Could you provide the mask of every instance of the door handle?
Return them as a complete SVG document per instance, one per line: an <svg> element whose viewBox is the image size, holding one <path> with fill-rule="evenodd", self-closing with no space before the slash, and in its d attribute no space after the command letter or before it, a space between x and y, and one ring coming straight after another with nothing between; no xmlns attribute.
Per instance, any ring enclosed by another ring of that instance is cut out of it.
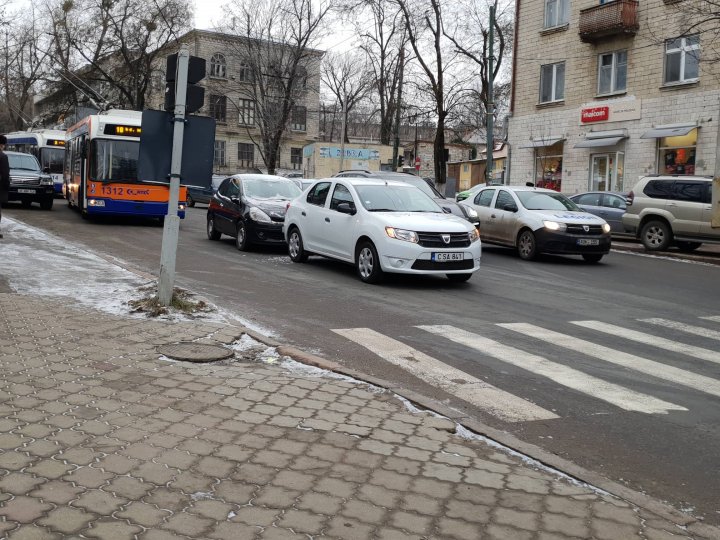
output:
<svg viewBox="0 0 720 540"><path fill-rule="evenodd" d="M491 218L496 218L496 215L495 214L491 214Z"/></svg>
<svg viewBox="0 0 720 540"><path fill-rule="evenodd" d="M330 218L329 217L325 217L325 221L329 223L330 222Z"/></svg>
<svg viewBox="0 0 720 540"><path fill-rule="evenodd" d="M301 214L302 216L306 216L306 212L304 211L302 211Z"/></svg>
<svg viewBox="0 0 720 540"><path fill-rule="evenodd" d="M666 205L669 206L675 207L678 205L675 203L670 202Z"/></svg>

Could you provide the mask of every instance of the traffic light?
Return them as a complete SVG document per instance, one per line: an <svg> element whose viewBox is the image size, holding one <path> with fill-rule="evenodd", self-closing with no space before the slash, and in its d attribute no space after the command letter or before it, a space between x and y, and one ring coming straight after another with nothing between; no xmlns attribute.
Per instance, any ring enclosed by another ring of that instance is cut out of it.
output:
<svg viewBox="0 0 720 540"><path fill-rule="evenodd" d="M398 158L398 167L402 167L404 164L404 155L399 155Z"/></svg>
<svg viewBox="0 0 720 540"><path fill-rule="evenodd" d="M190 55L188 63L188 80L186 98L186 114L198 111L204 105L205 89L197 84L206 77L206 59ZM178 55L174 54L167 57L166 76L165 111L174 112L175 106L177 63Z"/></svg>

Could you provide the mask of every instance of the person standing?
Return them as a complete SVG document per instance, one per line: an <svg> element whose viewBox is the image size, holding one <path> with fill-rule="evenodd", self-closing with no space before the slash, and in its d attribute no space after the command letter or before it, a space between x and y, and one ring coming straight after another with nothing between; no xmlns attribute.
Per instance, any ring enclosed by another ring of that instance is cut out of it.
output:
<svg viewBox="0 0 720 540"><path fill-rule="evenodd" d="M7 139L4 135L0 135L0 222L2 217L2 204L7 203L8 201L8 196L10 185L10 174L8 158L4 151L7 144ZM4 238L0 230L0 239Z"/></svg>

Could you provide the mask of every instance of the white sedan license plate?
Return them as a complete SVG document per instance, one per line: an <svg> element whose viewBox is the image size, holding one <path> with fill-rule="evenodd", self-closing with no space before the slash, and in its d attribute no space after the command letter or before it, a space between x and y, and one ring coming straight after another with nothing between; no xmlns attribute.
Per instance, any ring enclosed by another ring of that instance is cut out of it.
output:
<svg viewBox="0 0 720 540"><path fill-rule="evenodd" d="M577 244L581 246L590 246L599 245L599 239L577 239Z"/></svg>
<svg viewBox="0 0 720 540"><path fill-rule="evenodd" d="M443 262L460 261L464 260L464 254L461 252L441 252L437 253L431 253L431 260L438 262Z"/></svg>
<svg viewBox="0 0 720 540"><path fill-rule="evenodd" d="M27 194L34 194L37 192L33 189L18 189L18 193Z"/></svg>

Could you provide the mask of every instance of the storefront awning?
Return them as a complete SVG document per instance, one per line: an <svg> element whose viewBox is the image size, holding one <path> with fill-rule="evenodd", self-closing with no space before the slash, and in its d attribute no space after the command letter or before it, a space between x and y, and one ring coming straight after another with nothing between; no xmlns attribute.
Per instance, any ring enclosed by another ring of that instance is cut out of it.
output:
<svg viewBox="0 0 720 540"><path fill-rule="evenodd" d="M659 126L644 133L640 138L648 139L653 138L660 138L678 136L684 136L694 129L698 127L696 124L677 124L675 125Z"/></svg>
<svg viewBox="0 0 720 540"><path fill-rule="evenodd" d="M529 141L529 142L520 146L519 148L536 148L547 147L552 146L557 143L566 140L562 137L549 137L541 139Z"/></svg>
<svg viewBox="0 0 720 540"><path fill-rule="evenodd" d="M593 138L587 138L573 146L576 148L588 148L607 147L615 145L627 137L621 136L615 136L617 137Z"/></svg>

